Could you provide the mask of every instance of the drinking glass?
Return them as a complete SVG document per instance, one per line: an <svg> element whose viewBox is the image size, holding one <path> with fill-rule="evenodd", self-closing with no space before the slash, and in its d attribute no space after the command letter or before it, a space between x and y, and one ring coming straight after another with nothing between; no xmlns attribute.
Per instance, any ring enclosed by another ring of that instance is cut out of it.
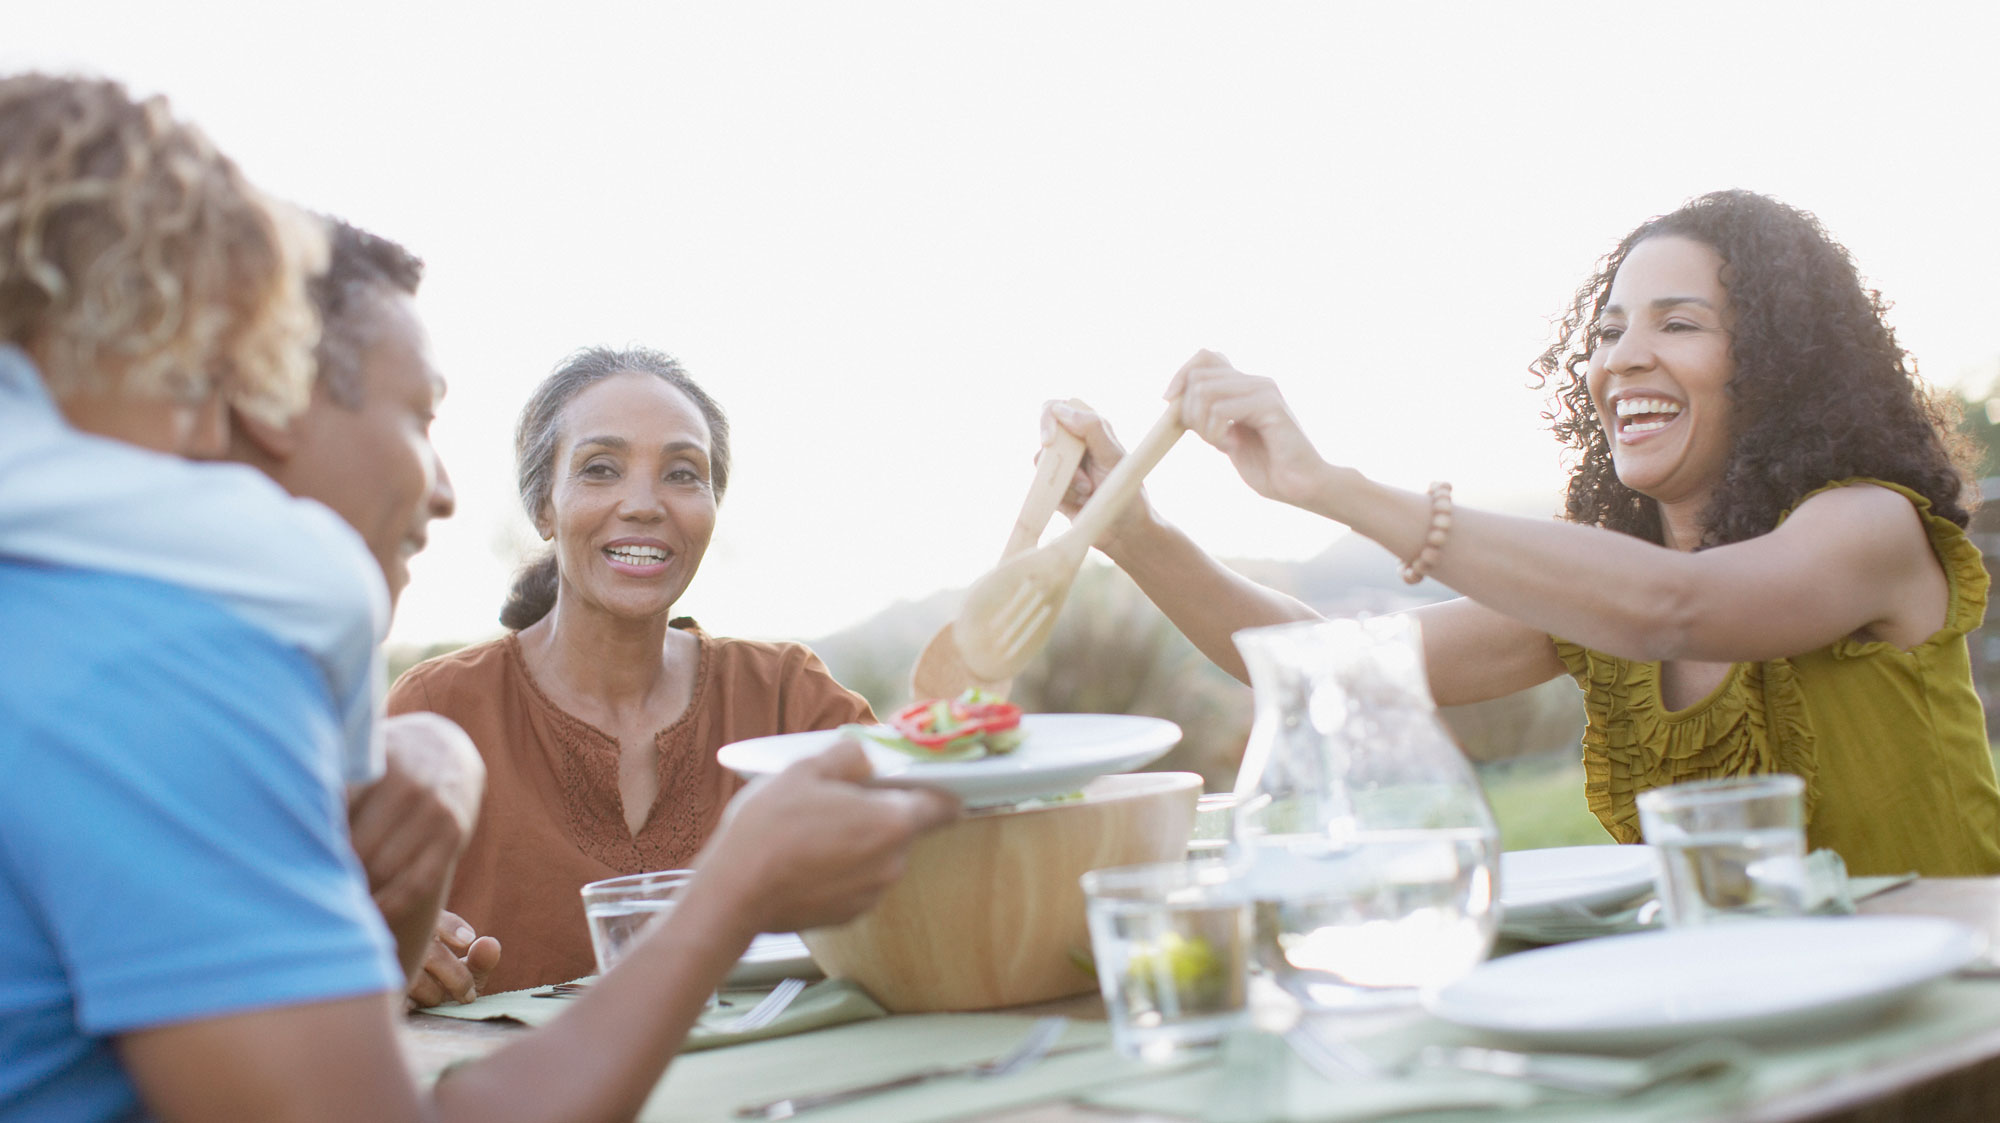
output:
<svg viewBox="0 0 2000 1123"><path fill-rule="evenodd" d="M1092 871L1081 876L1096 970L1109 1016L1114 1047L1128 1057L1154 1063L1168 1063L1214 1048L1226 1033L1247 1017L1247 969L1251 923L1248 902L1227 863L1203 861L1158 863Z"/></svg>
<svg viewBox="0 0 2000 1123"><path fill-rule="evenodd" d="M1690 782L1641 792L1636 801L1645 840L1657 848L1660 859L1659 889L1664 923L1671 925L1695 925L1746 918L1795 916L1804 913L1808 886L1803 818L1803 780L1795 775L1777 774L1747 778Z"/></svg>
<svg viewBox="0 0 2000 1123"><path fill-rule="evenodd" d="M1255 905L1256 964L1312 1011L1413 1004L1423 990L1449 983L1483 960L1498 927L1494 899L1499 848L1497 827L1470 766L1443 728L1430 695L1416 621L1404 615L1358 620L1336 620L1245 630L1234 635L1253 683L1256 715L1236 789L1234 852Z"/></svg>
<svg viewBox="0 0 2000 1123"><path fill-rule="evenodd" d="M667 870L629 875L588 883L582 887L581 892L599 974L606 974L621 961L648 928L669 914L693 876L692 870Z"/></svg>

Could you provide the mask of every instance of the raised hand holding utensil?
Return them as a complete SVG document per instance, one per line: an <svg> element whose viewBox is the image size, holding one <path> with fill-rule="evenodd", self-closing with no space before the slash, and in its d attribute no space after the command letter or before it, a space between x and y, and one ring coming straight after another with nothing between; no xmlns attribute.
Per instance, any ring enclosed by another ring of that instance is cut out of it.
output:
<svg viewBox="0 0 2000 1123"><path fill-rule="evenodd" d="M1110 471L1067 531L1046 545L1006 560L970 587L952 629L959 654L972 675L991 681L1005 681L1019 671L1046 642L1073 580L1089 550L1136 495L1145 476L1165 456L1184 430L1177 398L1136 447Z"/></svg>

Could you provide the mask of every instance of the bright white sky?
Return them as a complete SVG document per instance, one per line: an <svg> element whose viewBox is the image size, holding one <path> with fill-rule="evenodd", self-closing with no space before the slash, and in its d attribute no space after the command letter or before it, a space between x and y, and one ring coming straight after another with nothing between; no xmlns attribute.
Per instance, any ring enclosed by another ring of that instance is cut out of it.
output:
<svg viewBox="0 0 2000 1123"><path fill-rule="evenodd" d="M1463 503L1555 492L1560 477L1524 368L1592 263L1635 224L1710 188L1748 186L1815 211L1896 305L1894 323L1932 381L1986 386L2000 370L1999 86L1991 77L2000 19L1988 5L1773 4L723 3L499 3L38 0L8 5L0 68L85 69L168 95L269 189L402 240L430 261L421 304L453 388L435 434L459 488L459 516L435 529L398 619L397 639L423 642L489 635L525 527L512 492L511 427L531 386L579 345L645 343L678 355L733 416L737 469L705 567L680 607L722 634L809 638L978 576L996 556L1030 476L1039 403L1079 395L1135 438L1155 418L1166 378L1199 346L1278 379L1326 453L1394 483L1452 479ZM1327 546L1339 529L1255 499L1216 452L1189 440L1153 476L1154 501L1214 550L1229 556L1305 557Z"/></svg>

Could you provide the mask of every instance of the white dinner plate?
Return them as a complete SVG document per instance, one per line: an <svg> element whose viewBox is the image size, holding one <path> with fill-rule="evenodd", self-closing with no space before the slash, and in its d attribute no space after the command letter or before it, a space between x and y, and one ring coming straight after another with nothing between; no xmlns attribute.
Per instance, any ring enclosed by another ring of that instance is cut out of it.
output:
<svg viewBox="0 0 2000 1123"><path fill-rule="evenodd" d="M803 940L796 933L766 933L755 936L749 948L729 974L724 988L750 988L771 985L786 978L819 979L824 975L812 958Z"/></svg>
<svg viewBox="0 0 2000 1123"><path fill-rule="evenodd" d="M1609 937L1520 953L1485 963L1464 978L1424 997L1427 1009L1447 1021L1535 1046L1584 1050L1646 1050L1700 1037L1722 1035L1750 1038L1799 1031L1818 1033L1870 1018L1924 985L1965 965L1983 953L1984 937L1960 924L1936 918L1872 916L1745 921Z"/></svg>
<svg viewBox="0 0 2000 1123"><path fill-rule="evenodd" d="M1182 732L1173 722L1151 717L1099 714L1029 714L1022 719L1023 743L1012 753L963 762L927 762L870 742L864 744L879 779L940 788L954 793L971 806L1005 803L1077 790L1096 776L1135 769L1151 762L1178 743ZM722 765L748 777L773 773L799 759L827 749L842 737L838 729L761 737L724 746L717 754Z"/></svg>
<svg viewBox="0 0 2000 1123"><path fill-rule="evenodd" d="M1499 898L1504 917L1527 921L1568 906L1596 909L1629 901L1654 888L1657 857L1652 847L1643 845L1599 845L1563 847L1504 852L1500 860Z"/></svg>

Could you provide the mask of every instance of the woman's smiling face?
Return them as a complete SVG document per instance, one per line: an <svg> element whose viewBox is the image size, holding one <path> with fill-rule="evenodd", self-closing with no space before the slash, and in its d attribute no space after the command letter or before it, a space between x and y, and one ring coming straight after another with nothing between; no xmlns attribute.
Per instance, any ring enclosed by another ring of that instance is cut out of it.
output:
<svg viewBox="0 0 2000 1123"><path fill-rule="evenodd" d="M625 618L648 618L666 613L693 579L713 533L717 507L711 479L710 429L698 406L682 391L651 374L633 373L608 377L578 394L563 411L551 496L538 522L540 531L553 535L561 573L560 599Z"/></svg>
<svg viewBox="0 0 2000 1123"><path fill-rule="evenodd" d="M1721 279L1722 259L1711 246L1682 236L1655 236L1632 247L1613 280L1609 302L1597 324L1599 341L1591 354L1586 376L1591 399L1608 439L1617 476L1628 487L1663 503L1705 503L1727 464L1733 437L1729 383L1734 376L1727 295Z"/></svg>

